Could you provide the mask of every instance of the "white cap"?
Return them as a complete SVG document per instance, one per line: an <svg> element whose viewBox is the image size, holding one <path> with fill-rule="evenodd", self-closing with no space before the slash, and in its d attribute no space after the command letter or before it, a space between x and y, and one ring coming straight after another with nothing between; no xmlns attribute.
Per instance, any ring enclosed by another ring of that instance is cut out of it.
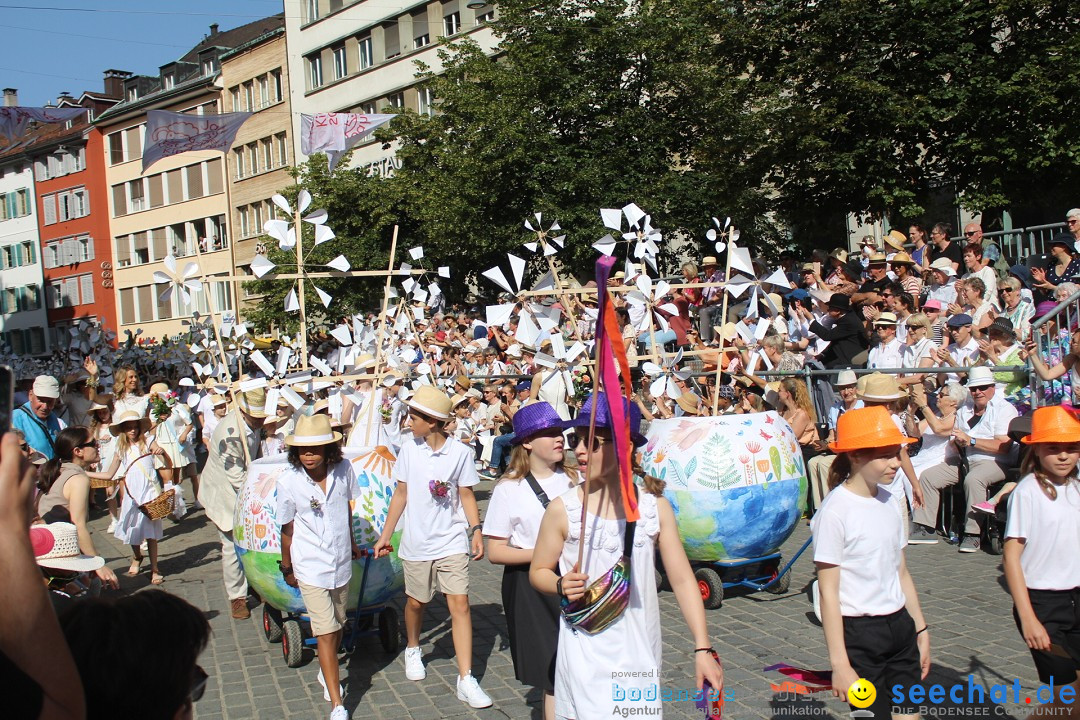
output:
<svg viewBox="0 0 1080 720"><path fill-rule="evenodd" d="M34 395L39 398L49 398L58 399L60 394L58 381L55 377L47 375L40 375L35 378L32 388Z"/></svg>

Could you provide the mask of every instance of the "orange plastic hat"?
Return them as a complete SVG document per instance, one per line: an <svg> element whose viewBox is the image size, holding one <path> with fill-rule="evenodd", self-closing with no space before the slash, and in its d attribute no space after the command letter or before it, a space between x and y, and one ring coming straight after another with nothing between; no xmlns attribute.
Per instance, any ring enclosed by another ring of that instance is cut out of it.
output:
<svg viewBox="0 0 1080 720"><path fill-rule="evenodd" d="M873 406L848 411L841 415L837 423L837 441L829 444L829 448L836 453L906 444L916 441L902 434L894 422L888 410L881 406Z"/></svg>
<svg viewBox="0 0 1080 720"><path fill-rule="evenodd" d="M1031 434L1021 439L1024 444L1048 443L1067 443L1080 442L1080 422L1066 409L1058 405L1038 407L1032 414L1032 427Z"/></svg>

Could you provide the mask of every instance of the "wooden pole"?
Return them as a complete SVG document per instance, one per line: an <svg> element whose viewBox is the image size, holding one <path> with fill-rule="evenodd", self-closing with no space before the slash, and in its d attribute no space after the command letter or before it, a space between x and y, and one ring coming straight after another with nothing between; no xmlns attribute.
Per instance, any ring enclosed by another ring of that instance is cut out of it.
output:
<svg viewBox="0 0 1080 720"><path fill-rule="evenodd" d="M717 415L718 411L719 391L724 355L722 351L724 342L722 327L727 323L728 301L728 292L722 286L722 313L720 321L721 330L720 347L720 352L718 353L712 402L712 415ZM735 248L733 242L728 240L724 279L725 284L730 280L731 260ZM723 235L726 239L730 234L730 230Z"/></svg>
<svg viewBox="0 0 1080 720"><path fill-rule="evenodd" d="M392 241L382 303L382 309L376 342L375 355L375 363L373 371L375 377L372 390L372 404L376 398L376 392L381 391L381 383L382 375L380 369L383 351L382 346L386 323L386 314L389 302L389 293L392 282L396 253L396 247L398 239L399 226L395 225L393 230ZM373 414L369 412L364 438L370 437Z"/></svg>
<svg viewBox="0 0 1080 720"><path fill-rule="evenodd" d="M297 272L301 277L297 282L300 319L300 345L302 368L308 368L308 362L307 328L302 244L303 244L302 231L302 220L300 211L296 210L294 216L294 223L296 239L295 247Z"/></svg>

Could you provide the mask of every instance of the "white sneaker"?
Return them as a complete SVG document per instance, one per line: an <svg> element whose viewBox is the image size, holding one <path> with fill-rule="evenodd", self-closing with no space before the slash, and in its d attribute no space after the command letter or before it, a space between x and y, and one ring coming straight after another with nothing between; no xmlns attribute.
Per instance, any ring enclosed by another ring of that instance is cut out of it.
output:
<svg viewBox="0 0 1080 720"><path fill-rule="evenodd" d="M112 518L106 532L109 534L111 534L115 531L117 522L115 518Z"/></svg>
<svg viewBox="0 0 1080 720"><path fill-rule="evenodd" d="M404 655L406 668L406 675L407 679L417 681L422 680L426 678L426 670L422 661L422 650L418 647L406 647Z"/></svg>
<svg viewBox="0 0 1080 720"><path fill-rule="evenodd" d="M349 720L348 710L343 706L340 705L333 708L330 716L330 720Z"/></svg>
<svg viewBox="0 0 1080 720"><path fill-rule="evenodd" d="M492 700L480 687L477 680L470 674L463 678L459 677L457 683L457 698L475 708L484 708L492 706Z"/></svg>
<svg viewBox="0 0 1080 720"><path fill-rule="evenodd" d="M322 671L320 668L317 679L323 690L324 700L328 702L332 700ZM343 686L339 684L339 695L342 700L345 698L346 692Z"/></svg>

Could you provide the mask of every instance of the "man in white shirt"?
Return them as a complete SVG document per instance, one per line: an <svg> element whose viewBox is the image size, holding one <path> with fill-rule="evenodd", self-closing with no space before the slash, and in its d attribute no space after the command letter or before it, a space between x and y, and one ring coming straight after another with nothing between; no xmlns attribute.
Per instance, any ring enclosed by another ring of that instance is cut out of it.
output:
<svg viewBox="0 0 1080 720"><path fill-rule="evenodd" d="M870 350L868 355L867 368L897 368L902 367L902 359L903 345L897 337L897 316L892 312L882 312L873 324L879 338L879 344Z"/></svg>
<svg viewBox="0 0 1080 720"><path fill-rule="evenodd" d="M398 552L405 575L407 645L405 651L406 677L414 682L427 677L419 645L424 610L437 589L444 593L451 616L453 642L458 667L457 698L475 708L488 707L493 703L471 674L472 650L472 627L468 593L468 569L470 558L480 560L484 553L477 502L472 488L479 482L473 462L473 451L447 434L445 427L450 418L451 400L447 395L429 384L420 387L408 402L413 438L403 444L393 470L393 478L397 484L391 500L382 534L372 549L376 556L389 554L392 536L404 512L404 522Z"/></svg>
<svg viewBox="0 0 1080 720"><path fill-rule="evenodd" d="M947 329L951 342L947 349L936 350L936 359L942 365L947 365L955 367L967 367L977 362L979 357L979 349L978 342L974 339L972 330L973 322L971 316L965 313L960 313L949 318L947 322ZM943 387L949 382L959 382L963 373L949 372L942 377L939 373L939 385Z"/></svg>
<svg viewBox="0 0 1080 720"><path fill-rule="evenodd" d="M978 366L970 371L967 385L972 397L972 404L958 408L951 441L959 448L966 450L969 466L964 482L968 511L959 552L974 553L980 548L980 527L977 521L979 514L970 507L986 500L988 485L1005 479L1005 470L1014 452L1014 445L1008 434L1010 422L1018 416L1017 410L1003 398L996 395L995 381L990 367ZM933 544L938 541L934 531L942 489L958 483L959 477L959 458L955 455L946 458L946 462L926 470L919 479L925 502L912 513L916 525L909 540L910 544Z"/></svg>

